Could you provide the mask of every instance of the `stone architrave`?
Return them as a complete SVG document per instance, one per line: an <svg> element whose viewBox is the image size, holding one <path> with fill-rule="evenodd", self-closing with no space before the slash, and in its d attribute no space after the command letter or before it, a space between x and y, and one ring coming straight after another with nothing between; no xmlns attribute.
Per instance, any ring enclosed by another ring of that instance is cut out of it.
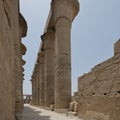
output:
<svg viewBox="0 0 120 120"><path fill-rule="evenodd" d="M55 77L55 111L58 112L62 112L66 111L69 107L69 104L71 100L71 25L73 20L77 14L79 10L79 4L77 0L53 0L52 3L52 11L54 15L55 29L56 32L55 37L55 54L56 58Z"/></svg>
<svg viewBox="0 0 120 120"><path fill-rule="evenodd" d="M46 109L48 107L50 107L50 105L54 104L54 77L55 69L54 71L55 65L55 49L54 51L55 45L55 37L54 39L55 34L54 31L50 30L49 31L45 33L42 37L43 42L44 41L45 57L45 105Z"/></svg>

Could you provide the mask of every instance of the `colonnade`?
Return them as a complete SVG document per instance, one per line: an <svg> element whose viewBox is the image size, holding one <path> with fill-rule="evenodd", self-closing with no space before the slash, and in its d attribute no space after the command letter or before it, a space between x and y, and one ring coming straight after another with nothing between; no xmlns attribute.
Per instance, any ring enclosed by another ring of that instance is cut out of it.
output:
<svg viewBox="0 0 120 120"><path fill-rule="evenodd" d="M46 28L44 33L41 37L42 40L40 48L35 66L32 77L32 104L34 105L41 106L47 108L53 107L54 105L54 110L57 112L62 112L68 110L70 101L71 101L71 26L73 21L79 10L79 4L77 0L52 0L50 13L47 22L45 29Z"/></svg>
<svg viewBox="0 0 120 120"><path fill-rule="evenodd" d="M22 55L25 55L26 51L26 47L25 46L22 42L22 38L26 36L27 32L27 24L24 18L21 14L20 12L19 15L19 34L18 38L20 39L15 39L14 45L15 47L15 52L16 50L15 55L15 81L16 79L15 86L15 110L16 114L22 113L23 107L23 87L24 73L23 75L24 70L23 66L26 62L22 59Z"/></svg>

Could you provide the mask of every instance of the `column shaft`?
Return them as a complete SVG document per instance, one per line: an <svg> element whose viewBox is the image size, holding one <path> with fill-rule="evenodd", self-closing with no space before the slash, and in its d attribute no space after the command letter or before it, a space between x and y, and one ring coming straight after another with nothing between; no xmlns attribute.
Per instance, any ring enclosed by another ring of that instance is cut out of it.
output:
<svg viewBox="0 0 120 120"><path fill-rule="evenodd" d="M39 58L40 64L40 69L39 67L40 71L40 75L39 73L40 80L40 84L39 82L40 88L40 94L39 92L40 97L39 102L40 102L40 106L45 106L45 73L44 69L45 71L44 66L45 68L44 63L44 51L41 51L40 56L40 60Z"/></svg>
<svg viewBox="0 0 120 120"><path fill-rule="evenodd" d="M57 21L56 26L56 39L55 46L56 44L55 49L56 60L55 75L55 109L68 109L69 107L69 103L71 99L71 41L70 36L71 24L69 20L65 18L61 18Z"/></svg>
<svg viewBox="0 0 120 120"><path fill-rule="evenodd" d="M52 3L52 8L54 20L55 26L56 35L55 44L56 65L55 70L55 106L56 112L58 108L58 112L64 112L63 108L65 110L69 108L69 104L71 99L71 24L77 14L79 10L79 5L78 0L53 0Z"/></svg>
<svg viewBox="0 0 120 120"><path fill-rule="evenodd" d="M38 106L39 105L39 73L38 70L37 70L37 72L36 72L36 105ZM38 66L37 66L38 67ZM38 68L37 69L38 69Z"/></svg>
<svg viewBox="0 0 120 120"><path fill-rule="evenodd" d="M54 49L55 45L54 38L54 32L49 32L45 34L43 40L44 38L44 42L45 46L44 44L45 50L45 107L50 107L51 104L54 104L54 74L55 70L54 72L55 64L55 56Z"/></svg>
<svg viewBox="0 0 120 120"><path fill-rule="evenodd" d="M35 76L33 79L33 99L32 97L33 101L33 105L35 105L35 98L36 100L35 91Z"/></svg>

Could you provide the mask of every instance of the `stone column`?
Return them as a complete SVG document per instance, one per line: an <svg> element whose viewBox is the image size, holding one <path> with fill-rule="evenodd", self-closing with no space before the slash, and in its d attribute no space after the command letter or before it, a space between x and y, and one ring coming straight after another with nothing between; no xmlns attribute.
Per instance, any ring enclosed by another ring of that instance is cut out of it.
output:
<svg viewBox="0 0 120 120"><path fill-rule="evenodd" d="M40 65L39 70L39 74L40 84L39 82L40 88L40 94L39 92L40 99L39 100L40 106L45 106L45 73L44 69L45 71L44 66L45 68L44 63L44 50L41 50L39 57L39 63Z"/></svg>
<svg viewBox="0 0 120 120"><path fill-rule="evenodd" d="M38 107L39 103L39 75L38 64L36 64L36 68L35 81L35 89L36 101L35 105L37 105Z"/></svg>
<svg viewBox="0 0 120 120"><path fill-rule="evenodd" d="M35 75L33 73L32 80L32 86L33 90L32 95L32 104L35 105Z"/></svg>
<svg viewBox="0 0 120 120"><path fill-rule="evenodd" d="M56 58L55 77L55 111L58 112L63 112L67 110L69 108L69 104L71 100L71 24L74 18L77 14L79 10L79 4L77 0L53 0L52 3L52 7L54 16L55 28L56 33L55 40L55 54Z"/></svg>
<svg viewBox="0 0 120 120"><path fill-rule="evenodd" d="M32 92L32 98L31 105L33 105L33 79L31 79L30 82L31 82ZM32 76L31 75L31 77L32 77Z"/></svg>
<svg viewBox="0 0 120 120"><path fill-rule="evenodd" d="M34 95L35 100L34 98L35 102L34 100L34 105L37 105L37 78L36 67L35 69L34 76L35 74L34 79L34 93L35 97Z"/></svg>
<svg viewBox="0 0 120 120"><path fill-rule="evenodd" d="M45 56L45 105L46 109L48 106L49 108L51 104L54 104L54 75L55 69L54 71L55 63L55 57L54 50L55 44L53 43L55 43L54 39L56 38L54 38L55 34L54 31L51 30L50 32L50 30L42 36L43 42L44 42Z"/></svg>
<svg viewBox="0 0 120 120"><path fill-rule="evenodd" d="M37 94L36 92L37 96L37 106L41 105L40 104L40 80L41 82L40 75L40 68L39 70L40 66L39 59L37 61L37 82L36 80L37 84L36 82L37 86L37 92L36 90Z"/></svg>

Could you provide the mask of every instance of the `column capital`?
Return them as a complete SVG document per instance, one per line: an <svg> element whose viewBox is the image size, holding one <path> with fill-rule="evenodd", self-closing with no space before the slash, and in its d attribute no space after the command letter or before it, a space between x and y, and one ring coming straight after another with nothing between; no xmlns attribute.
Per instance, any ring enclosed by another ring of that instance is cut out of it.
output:
<svg viewBox="0 0 120 120"><path fill-rule="evenodd" d="M39 64L38 62L35 66L35 73L39 72Z"/></svg>
<svg viewBox="0 0 120 120"><path fill-rule="evenodd" d="M28 27L27 24L26 20L24 18L20 12L19 14L19 25L21 29L22 38L23 37L25 37L26 36Z"/></svg>
<svg viewBox="0 0 120 120"><path fill-rule="evenodd" d="M39 54L39 62L40 64L44 64L44 60L45 52L43 51L42 50Z"/></svg>
<svg viewBox="0 0 120 120"><path fill-rule="evenodd" d="M44 51L43 49L39 54L39 58L44 57L45 52Z"/></svg>
<svg viewBox="0 0 120 120"><path fill-rule="evenodd" d="M26 51L26 47L22 42L21 45L21 49L22 55L25 55Z"/></svg>
<svg viewBox="0 0 120 120"><path fill-rule="evenodd" d="M22 65L25 65L26 63L26 61L22 59Z"/></svg>
<svg viewBox="0 0 120 120"><path fill-rule="evenodd" d="M52 0L51 7L52 5L52 10L54 17L54 22L56 23L58 19L62 17L62 18L66 18L67 19L71 22L72 22L77 14L78 14L79 10L79 4L78 0Z"/></svg>
<svg viewBox="0 0 120 120"><path fill-rule="evenodd" d="M44 44L44 48L45 50L48 49L54 49L54 45L55 37L55 32L53 30L49 30L41 36L42 41L43 39Z"/></svg>
<svg viewBox="0 0 120 120"><path fill-rule="evenodd" d="M22 68L22 72L26 71L25 70L23 66Z"/></svg>
<svg viewBox="0 0 120 120"><path fill-rule="evenodd" d="M53 37L54 39L55 33L53 30L49 30L41 36L41 38L43 41L48 40L54 40Z"/></svg>

